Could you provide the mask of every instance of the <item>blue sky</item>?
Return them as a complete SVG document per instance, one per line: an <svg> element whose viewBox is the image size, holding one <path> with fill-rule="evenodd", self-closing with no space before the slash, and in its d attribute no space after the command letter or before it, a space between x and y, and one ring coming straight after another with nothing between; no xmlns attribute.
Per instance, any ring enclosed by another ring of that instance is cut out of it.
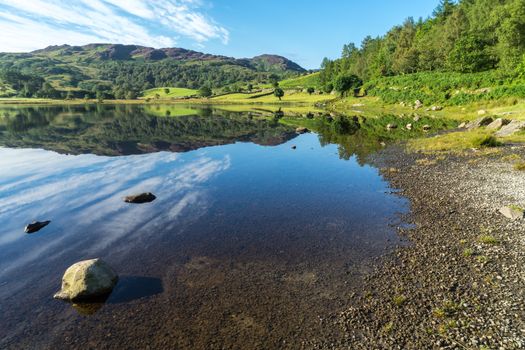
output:
<svg viewBox="0 0 525 350"><path fill-rule="evenodd" d="M382 35L395 24L399 24L409 16L416 18L429 16L439 0L370 0L366 1L344 0L178 0L0 0L0 51L20 52L32 50L55 44L65 44L79 45L94 42L129 43L157 47L168 47L173 46L236 57L250 57L264 53L280 54L287 57L307 68L318 68L323 57L337 58L344 43L352 42L359 43L367 35Z"/></svg>

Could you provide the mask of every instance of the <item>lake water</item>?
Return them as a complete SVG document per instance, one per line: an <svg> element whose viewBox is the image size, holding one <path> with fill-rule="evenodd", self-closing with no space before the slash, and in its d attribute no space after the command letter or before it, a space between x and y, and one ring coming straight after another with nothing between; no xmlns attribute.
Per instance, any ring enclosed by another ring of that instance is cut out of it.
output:
<svg viewBox="0 0 525 350"><path fill-rule="evenodd" d="M357 134L338 138L319 129L316 133L297 135L291 123L252 111L236 112L198 107L84 106L76 107L0 107L0 349L122 348L223 349L304 348L338 335L331 319L347 306L350 295L359 290L362 276L370 269L371 259L400 242L394 229L409 206L406 200L393 194L376 169L365 164ZM116 288L105 302L76 306L51 298L59 288L63 272L74 262L97 257L105 259L121 276ZM154 202L141 205L125 204L123 196L149 191L158 197ZM35 234L24 234L23 227L33 220L51 220L50 224ZM297 122L312 122L305 118Z"/></svg>

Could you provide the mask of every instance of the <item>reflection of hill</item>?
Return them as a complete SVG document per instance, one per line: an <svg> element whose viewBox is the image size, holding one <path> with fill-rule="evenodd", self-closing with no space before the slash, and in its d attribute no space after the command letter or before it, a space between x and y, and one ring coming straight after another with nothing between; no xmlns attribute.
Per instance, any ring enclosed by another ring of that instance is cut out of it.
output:
<svg viewBox="0 0 525 350"><path fill-rule="evenodd" d="M142 106L51 106L0 109L0 145L8 147L25 148L42 148L59 152L76 154L91 153L102 155L125 155L166 151L183 152L208 146L227 144L238 141L251 142L263 145L275 145L283 143L295 136L293 129L266 119L253 118L246 114L202 109L196 111L195 115L171 117L160 117L149 114Z"/></svg>

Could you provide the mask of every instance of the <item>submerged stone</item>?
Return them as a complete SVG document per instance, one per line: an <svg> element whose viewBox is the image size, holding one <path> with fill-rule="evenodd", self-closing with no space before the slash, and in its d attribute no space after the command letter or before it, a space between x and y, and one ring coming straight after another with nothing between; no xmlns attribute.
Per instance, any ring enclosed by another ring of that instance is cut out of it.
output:
<svg viewBox="0 0 525 350"><path fill-rule="evenodd" d="M126 196L124 199L125 202L128 203L140 204L147 203L154 201L156 198L156 196L149 192L145 193L142 193L142 194Z"/></svg>
<svg viewBox="0 0 525 350"><path fill-rule="evenodd" d="M63 276L61 290L54 295L54 298L69 301L77 301L95 299L108 295L112 291L118 280L118 276L109 265L99 258L88 260L78 262L69 267L65 272Z"/></svg>
<svg viewBox="0 0 525 350"><path fill-rule="evenodd" d="M24 232L29 234L34 233L40 230L49 224L51 221L47 220L49 221L44 221L42 222L36 221L25 226Z"/></svg>

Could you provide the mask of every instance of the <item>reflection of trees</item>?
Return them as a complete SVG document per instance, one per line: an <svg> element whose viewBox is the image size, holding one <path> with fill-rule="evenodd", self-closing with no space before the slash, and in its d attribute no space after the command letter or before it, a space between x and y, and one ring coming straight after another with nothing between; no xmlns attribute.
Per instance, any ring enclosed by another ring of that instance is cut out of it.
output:
<svg viewBox="0 0 525 350"><path fill-rule="evenodd" d="M227 144L237 141L245 141L268 145L273 145L283 143L294 136L293 129L268 119L250 117L247 113L216 111L209 107L201 108L196 111L196 115L172 117L159 117L147 113L142 106L130 105L86 105L84 106L44 106L36 108L21 108L11 109L5 112L6 116L0 119L0 144L12 147L39 147L68 153L93 153L106 155L132 154L164 150L185 151L211 145Z"/></svg>
<svg viewBox="0 0 525 350"><path fill-rule="evenodd" d="M390 115L375 118L353 117L342 117L348 119L341 121L339 117L334 120L323 118L318 119L313 129L319 134L319 141L322 146L330 144L337 144L339 155L342 159L349 159L355 155L357 160L362 165L365 161L367 156L381 148L381 142L390 142L398 140L402 140L423 135L422 125L430 125L432 130L436 131L452 127L453 122L446 120L428 117L423 117L416 124L411 117L406 117L402 118L398 116ZM387 130L387 124L397 124L400 128L393 130ZM409 123L414 124L413 130L407 130L404 126Z"/></svg>

